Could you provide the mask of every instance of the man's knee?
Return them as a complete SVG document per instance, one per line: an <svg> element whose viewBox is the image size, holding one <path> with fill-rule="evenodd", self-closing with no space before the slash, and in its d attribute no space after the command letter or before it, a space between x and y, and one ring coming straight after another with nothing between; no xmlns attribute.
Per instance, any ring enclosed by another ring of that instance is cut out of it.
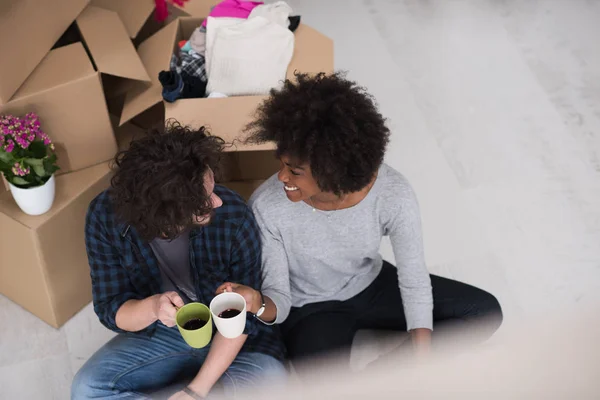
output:
<svg viewBox="0 0 600 400"><path fill-rule="evenodd" d="M71 400L83 400L101 397L111 391L106 382L103 382L98 375L99 369L90 367L86 364L79 370L72 381L71 390Z"/></svg>
<svg viewBox="0 0 600 400"><path fill-rule="evenodd" d="M284 383L287 378L287 370L282 362L271 356L259 353L241 353L231 365L224 374L221 381L227 394L236 394L239 390L253 387L257 387L267 382L270 384Z"/></svg>

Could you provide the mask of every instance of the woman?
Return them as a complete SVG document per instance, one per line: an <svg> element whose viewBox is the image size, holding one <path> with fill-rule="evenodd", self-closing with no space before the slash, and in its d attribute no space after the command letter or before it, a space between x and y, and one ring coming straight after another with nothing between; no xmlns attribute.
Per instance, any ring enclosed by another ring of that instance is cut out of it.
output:
<svg viewBox="0 0 600 400"><path fill-rule="evenodd" d="M433 327L440 328L446 326L460 327L461 336L473 341L486 340L499 326L502 319L501 307L495 297L484 291L466 284L429 274L425 266L419 210L415 194L405 177L382 162L390 133L373 99L364 89L338 74L312 76L298 74L296 82L287 81L281 90L273 92L258 111L257 119L248 126L251 142L275 142L281 165L280 172L265 182L252 196L250 203L262 233L263 245L263 293L234 283L224 285L246 296L250 311L257 313L263 322L281 324L289 355L294 360L337 350L348 359L353 338L358 329L409 330L416 353L422 355L429 352ZM382 259L379 250L382 236L390 236L396 261L395 267Z"/></svg>

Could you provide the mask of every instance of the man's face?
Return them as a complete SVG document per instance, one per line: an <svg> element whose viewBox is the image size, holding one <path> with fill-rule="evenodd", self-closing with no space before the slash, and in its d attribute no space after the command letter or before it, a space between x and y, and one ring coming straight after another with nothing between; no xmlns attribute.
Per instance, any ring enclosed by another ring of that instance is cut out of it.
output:
<svg viewBox="0 0 600 400"><path fill-rule="evenodd" d="M215 184L214 175L213 171L209 168L205 175L204 179L204 183L206 192L210 194L210 200L214 211L206 215L199 216L195 216L195 220L197 225L202 226L208 225L210 222L215 209L222 206L223 202L221 198L217 196L214 192Z"/></svg>

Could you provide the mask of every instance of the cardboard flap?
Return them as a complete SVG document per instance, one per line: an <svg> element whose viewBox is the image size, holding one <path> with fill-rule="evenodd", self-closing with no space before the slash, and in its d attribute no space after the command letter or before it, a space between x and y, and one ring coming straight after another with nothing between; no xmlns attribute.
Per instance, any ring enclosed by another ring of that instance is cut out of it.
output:
<svg viewBox="0 0 600 400"><path fill-rule="evenodd" d="M163 70L169 70L171 57L173 53L179 27L179 21L174 21L139 45L138 53L151 79L151 83L136 82L127 93L120 121L121 125L158 103L162 101L162 87L158 79L159 72Z"/></svg>
<svg viewBox="0 0 600 400"><path fill-rule="evenodd" d="M151 81L144 66L139 58L126 30L117 13L101 8L89 5L76 19L77 24L94 60L96 66L100 72L124 78L146 81Z"/></svg>
<svg viewBox="0 0 600 400"><path fill-rule="evenodd" d="M313 73L324 72L329 73L334 71L334 48L332 39L324 35L318 31L305 24L301 24L295 32L294 54L288 67L287 74L287 79L293 79L295 71L306 73Z"/></svg>
<svg viewBox="0 0 600 400"><path fill-rule="evenodd" d="M128 35L132 40L136 37L152 13L155 7L154 0L91 0L91 5L99 7L116 12L119 16L128 33Z"/></svg>
<svg viewBox="0 0 600 400"><path fill-rule="evenodd" d="M64 84L96 73L82 44L78 42L67 46L58 48L50 51L15 94L12 100L17 100L26 96Z"/></svg>
<svg viewBox="0 0 600 400"><path fill-rule="evenodd" d="M1 41L0 48L2 56L0 60L0 104L5 104L23 83L77 16L86 6L89 0L56 0L50 1L28 0L0 0L0 35Z"/></svg>
<svg viewBox="0 0 600 400"><path fill-rule="evenodd" d="M119 118L111 114L111 123L114 128L115 136L117 140L119 151L123 151L128 149L132 141L139 139L146 136L146 131L130 122L126 123L121 126L118 126Z"/></svg>

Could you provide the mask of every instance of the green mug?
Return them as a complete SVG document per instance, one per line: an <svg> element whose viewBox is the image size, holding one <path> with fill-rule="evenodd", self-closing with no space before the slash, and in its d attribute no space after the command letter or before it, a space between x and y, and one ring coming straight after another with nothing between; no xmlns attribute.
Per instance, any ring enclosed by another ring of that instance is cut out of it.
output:
<svg viewBox="0 0 600 400"><path fill-rule="evenodd" d="M189 303L179 309L176 314L176 323L179 330L186 343L194 348L202 348L208 345L212 337L212 318L210 310L207 306L201 303ZM201 328L193 330L184 329L184 325L192 319L199 319L206 322Z"/></svg>

